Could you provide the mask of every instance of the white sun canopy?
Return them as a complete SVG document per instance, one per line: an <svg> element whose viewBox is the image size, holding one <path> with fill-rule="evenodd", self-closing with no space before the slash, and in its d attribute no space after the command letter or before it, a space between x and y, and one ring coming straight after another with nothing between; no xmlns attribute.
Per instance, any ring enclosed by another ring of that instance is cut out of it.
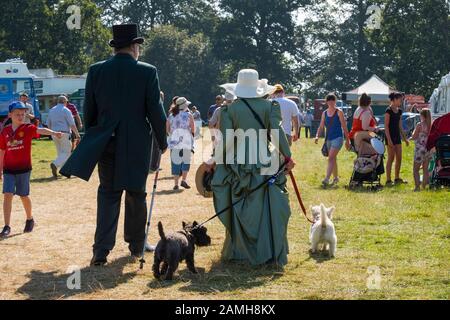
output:
<svg viewBox="0 0 450 320"><path fill-rule="evenodd" d="M374 104L389 104L389 94L394 91L392 88L379 77L377 75L373 75L369 80L364 83L359 87L355 89L345 93L346 95L346 101L350 102L353 104L357 104L360 96L364 93L370 95Z"/></svg>

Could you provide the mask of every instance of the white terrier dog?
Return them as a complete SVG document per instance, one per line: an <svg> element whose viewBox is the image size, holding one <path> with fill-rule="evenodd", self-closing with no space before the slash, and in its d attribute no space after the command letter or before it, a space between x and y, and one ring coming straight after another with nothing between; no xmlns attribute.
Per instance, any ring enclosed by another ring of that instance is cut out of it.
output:
<svg viewBox="0 0 450 320"><path fill-rule="evenodd" d="M311 249L312 253L316 253L318 250L320 245L322 244L321 250L327 250L328 245L330 257L334 257L335 255L337 243L337 239L334 225L331 220L335 207L327 208L322 204L319 206L311 207L314 223L311 227L310 234Z"/></svg>

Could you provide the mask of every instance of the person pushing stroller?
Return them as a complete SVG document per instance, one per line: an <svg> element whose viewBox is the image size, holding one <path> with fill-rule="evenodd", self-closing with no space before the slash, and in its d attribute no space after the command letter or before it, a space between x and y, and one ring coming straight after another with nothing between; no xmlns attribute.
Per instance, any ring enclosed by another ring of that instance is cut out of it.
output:
<svg viewBox="0 0 450 320"><path fill-rule="evenodd" d="M373 155L377 153L372 146L370 142L373 137L374 132L376 134L381 131L377 128L377 124L371 106L372 100L370 96L365 93L363 93L359 100L359 106L354 114L353 120L352 129L349 135L355 150L359 155Z"/></svg>
<svg viewBox="0 0 450 320"><path fill-rule="evenodd" d="M350 183L350 188L362 186L365 182L376 188L381 186L380 176L384 173L384 165L383 160L385 149L381 139L376 137L380 132L371 107L372 100L370 96L365 93L360 97L359 106L355 112L353 119L352 129L349 135L351 140L353 149L358 155L354 165L354 169Z"/></svg>

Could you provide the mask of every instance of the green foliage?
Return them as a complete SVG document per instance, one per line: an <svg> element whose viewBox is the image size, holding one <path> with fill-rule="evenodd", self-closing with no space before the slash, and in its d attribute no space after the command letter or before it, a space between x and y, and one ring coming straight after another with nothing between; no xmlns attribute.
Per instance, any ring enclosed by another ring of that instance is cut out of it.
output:
<svg viewBox="0 0 450 320"><path fill-rule="evenodd" d="M50 67L59 73L66 73L81 74L86 72L89 65L97 60L107 58L111 52L106 43L110 37L110 31L102 25L100 18L101 11L91 0L68 0L55 3L58 1L31 0L29 1L9 1L3 4L0 13L0 19L3 23L0 27L0 61L15 57L19 57L25 60L31 68L43 68ZM68 30L66 23L70 15L65 12L70 4L77 4L81 9L81 29Z"/></svg>
<svg viewBox="0 0 450 320"><path fill-rule="evenodd" d="M339 0L332 6L322 2L317 3L311 10L317 14L317 19L309 20L304 27L304 31L310 35L309 45L310 55L303 68L306 80L313 95L322 97L328 92L332 91L341 93L356 86L369 79L372 74L378 72L377 65L378 60L373 45L367 40L365 24L368 18L366 14L367 8L376 1L354 0L345 1Z"/></svg>
<svg viewBox="0 0 450 320"><path fill-rule="evenodd" d="M228 77L235 77L240 68L256 67L262 77L266 78L273 82L281 82L288 86L297 86L299 82L296 76L295 62L293 58L297 52L297 44L295 34L294 12L309 1L287 1L279 0L275 1L263 0L242 1L236 0L221 0L220 6L223 17L218 27L217 34L213 41L216 55L227 64Z"/></svg>
<svg viewBox="0 0 450 320"><path fill-rule="evenodd" d="M191 1L187 0L149 0L145 1L139 0L94 0L103 10L104 19L109 26L118 23L137 23L142 31L144 32L159 25L164 25L174 23L180 14L180 8L188 6Z"/></svg>
<svg viewBox="0 0 450 320"><path fill-rule="evenodd" d="M200 108L203 115L206 115L206 109L214 99L214 93L218 91L218 77L220 70L220 66L217 60L212 53L212 48L208 38L201 34L191 36L185 31L180 30L172 26L162 26L152 30L149 34L148 38L148 42L143 55L142 60L148 62L157 66L160 75L161 87L165 94L166 100L166 104L170 104L172 97L177 96L185 96Z"/></svg>
<svg viewBox="0 0 450 320"><path fill-rule="evenodd" d="M418 0L413 2L404 0L385 0L384 17L380 32L373 33L370 38L374 45L377 46L382 56L385 68L384 77L404 92L415 92L429 97L434 89L439 84L441 77L448 73L450 68L450 25L448 3L444 0Z"/></svg>
<svg viewBox="0 0 450 320"><path fill-rule="evenodd" d="M219 91L218 84L235 80L238 71L243 68L254 68L272 83L282 82L291 92L303 93L309 98L323 97L329 91L341 93L359 85L375 73L399 90L429 96L440 80L450 69L450 25L448 0L337 0L333 1L307 0L125 0L21 0L17 1L5 1L0 12L0 61L14 57L21 57L33 68L51 67L59 73L85 73L90 63L107 58L112 53L106 42L111 38L110 28L113 24L134 22L139 24L142 34L149 34L149 44L144 58L159 67L164 91L168 97L175 95L186 95L205 109ZM71 3L82 7L81 30L67 30L66 23L69 16L65 10ZM380 30L369 30L366 25L368 19L367 8L374 4L382 7L382 20ZM298 23L297 14L306 10L306 18L303 24Z"/></svg>
<svg viewBox="0 0 450 320"><path fill-rule="evenodd" d="M420 0L416 1L398 0L372 1L368 0L338 0L332 7L319 0L310 9L312 15L316 14L316 19L311 19L301 28L310 35L308 43L309 54L302 68L311 95L320 96L329 91L341 92L352 89L376 73L397 89L405 92L419 94L429 97L441 79L450 69L450 57L444 52L449 52L449 44L450 30L448 5L445 0ZM368 19L367 8L372 4L381 5L382 11L381 30L370 30L365 26Z"/></svg>
<svg viewBox="0 0 450 320"><path fill-rule="evenodd" d="M4 61L9 58L21 57L32 67L39 67L43 68L49 66L49 60L51 49L49 45L51 41L52 17L52 11L45 0L32 0L28 1L2 1L2 10L0 10L0 21L2 21L0 28L0 33L3 33L6 50L2 47L0 51L0 61ZM9 56L12 52L15 56Z"/></svg>
<svg viewBox="0 0 450 320"><path fill-rule="evenodd" d="M91 0L66 0L60 4L54 12L53 23L53 28L51 45L53 57L52 62L52 67L62 74L82 74L87 72L87 67L98 60L102 60L107 58L111 55L112 51L108 44L109 39L111 39L111 32L103 26L100 19L101 11ZM69 16L66 12L67 8L73 4L77 5L81 7L81 29L68 30L66 23Z"/></svg>

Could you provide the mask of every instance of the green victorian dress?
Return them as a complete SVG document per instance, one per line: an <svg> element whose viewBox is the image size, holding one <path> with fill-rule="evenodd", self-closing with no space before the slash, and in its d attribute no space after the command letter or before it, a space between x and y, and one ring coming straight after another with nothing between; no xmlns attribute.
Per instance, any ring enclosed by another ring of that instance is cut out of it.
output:
<svg viewBox="0 0 450 320"><path fill-rule="evenodd" d="M253 265L259 265L271 262L286 266L288 251L287 231L288 221L291 213L286 185L287 179L283 172L273 185L264 187L259 189L220 216L220 218L226 229L226 237L222 253L223 260L231 260L247 262ZM235 143L235 139L226 139L226 132L231 129L236 130L241 129L245 132L250 129L258 130L263 128L250 109L239 98L232 105L223 108L221 112L220 127L223 137L223 159L234 155L234 161L224 161L226 164L217 164L215 173L211 184L214 196L214 204L216 212L223 210L244 197L248 191L255 188L270 177L261 173L261 169L270 165L258 159L255 164L249 164L249 140L245 139L245 149L246 157L243 165L237 162L237 149L244 148L243 141ZM260 98L246 99L253 109L259 116L267 129L277 129L279 134L274 138L279 141L279 150L277 151L280 163L284 160L284 156L291 157L289 145L281 125L282 118L279 104ZM259 139L265 136L257 134L259 147ZM264 152L270 153L268 146Z"/></svg>

